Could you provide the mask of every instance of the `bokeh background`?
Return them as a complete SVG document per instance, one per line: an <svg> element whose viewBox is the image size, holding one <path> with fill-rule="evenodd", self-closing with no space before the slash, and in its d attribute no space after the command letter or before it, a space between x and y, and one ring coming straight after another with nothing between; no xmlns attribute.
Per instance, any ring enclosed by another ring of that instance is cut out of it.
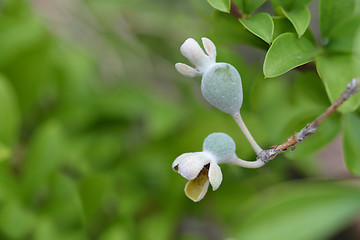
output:
<svg viewBox="0 0 360 240"><path fill-rule="evenodd" d="M293 71L280 78L263 79L262 68L266 45L259 39L245 31L237 21L227 14L217 12L204 0L128 0L0 0L0 239L71 240L91 239L110 240L124 239L165 240L271 239L274 234L281 239L359 239L359 199L358 180L346 171L341 152L341 124L338 113L328 119L312 138L298 146L295 151L281 156L261 169L243 169L233 166L222 166L224 178L221 186L215 193L210 190L201 202L195 204L184 195L186 180L171 170L171 162L182 153L200 151L205 137L212 132L224 132L232 136L236 143L239 157L250 160L256 157L232 118L209 105L200 94L200 79L188 79L176 72L174 63L188 61L179 53L179 47L188 36L197 39L205 35L213 40L218 50L218 61L226 61L235 66L242 75L244 92L243 117L253 135L264 148L283 142L319 114L330 104L319 77L313 71ZM318 31L316 23L317 1L310 4L313 15L312 26L316 37ZM267 3L260 9L271 11Z"/></svg>

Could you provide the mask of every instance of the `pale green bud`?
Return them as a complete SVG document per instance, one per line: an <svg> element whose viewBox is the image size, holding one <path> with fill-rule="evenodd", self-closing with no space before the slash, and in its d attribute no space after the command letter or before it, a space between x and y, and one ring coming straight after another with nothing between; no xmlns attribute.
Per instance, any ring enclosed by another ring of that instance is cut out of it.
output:
<svg viewBox="0 0 360 240"><path fill-rule="evenodd" d="M201 90L203 95L208 102L222 111L228 113L232 115L239 113L243 100L242 84L240 75L237 70L231 65L227 63L217 63L209 67L203 75L201 85Z"/></svg>
<svg viewBox="0 0 360 240"><path fill-rule="evenodd" d="M203 147L203 151L211 153L215 157L218 164L226 162L234 156L236 147L235 148L235 143L232 138L228 135L224 133L212 133L204 140Z"/></svg>
<svg viewBox="0 0 360 240"><path fill-rule="evenodd" d="M212 41L206 38L201 38L204 46L205 52L201 49L199 44L193 39L189 37L180 48L181 52L195 67L194 68L182 63L177 63L175 66L178 71L185 76L192 77L202 76L201 89L203 95L208 102L222 111L230 114L234 116L239 113L243 100L242 86L240 74L238 72L233 66L227 63L216 63L216 48Z"/></svg>

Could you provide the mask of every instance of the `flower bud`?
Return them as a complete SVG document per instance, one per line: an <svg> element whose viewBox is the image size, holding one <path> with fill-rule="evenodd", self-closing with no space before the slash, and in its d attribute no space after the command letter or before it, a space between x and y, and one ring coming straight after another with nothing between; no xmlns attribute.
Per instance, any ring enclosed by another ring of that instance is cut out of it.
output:
<svg viewBox="0 0 360 240"><path fill-rule="evenodd" d="M224 133L212 133L204 140L203 147L203 151L211 153L215 157L218 164L223 163L230 159L234 156L235 152L235 143L232 138L228 135Z"/></svg>
<svg viewBox="0 0 360 240"><path fill-rule="evenodd" d="M231 65L227 63L217 63L209 67L203 75L201 83L201 90L203 95L208 102L222 111L229 114L233 115L237 114L240 110L243 101L242 84L240 75L236 69Z"/></svg>
<svg viewBox="0 0 360 240"><path fill-rule="evenodd" d="M213 42L206 38L202 38L202 42L206 53L202 50L199 44L194 39L190 38L184 42L180 48L181 53L196 67L194 68L182 63L177 63L175 66L178 71L185 76L192 77L202 76L201 89L203 95L208 102L222 111L230 114L234 116L239 112L243 101L242 84L240 75L236 69L231 65L227 63L216 63L216 48Z"/></svg>

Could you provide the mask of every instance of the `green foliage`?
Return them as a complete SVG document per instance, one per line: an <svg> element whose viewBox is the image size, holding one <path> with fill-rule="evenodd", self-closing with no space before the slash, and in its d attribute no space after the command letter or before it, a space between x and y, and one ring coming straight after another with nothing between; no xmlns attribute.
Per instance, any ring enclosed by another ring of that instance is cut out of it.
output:
<svg viewBox="0 0 360 240"><path fill-rule="evenodd" d="M210 239L208 231L220 239L235 237L243 239L327 239L352 226L355 215L359 215L359 189L341 180L321 180L325 174L327 179L335 177L324 169L319 169L320 151L328 151L327 145L342 132L345 163L352 174L359 175L359 118L360 94L353 96L330 118L325 121L311 138L296 146L295 151L280 155L264 168L253 170L221 165L224 177L222 185L216 192L209 191L201 203L194 204L185 197L183 190L185 182L171 170L171 161L186 151L201 151L203 139L213 131L226 133L235 141L237 154L243 159L254 160L256 156L231 118L209 105L200 95L199 79L187 80L175 72L174 63L182 60L178 48L187 37L209 37L217 46L217 60L231 64L240 72L244 97L241 109L242 116L253 136L264 149L283 142L325 110L340 94L352 78L360 76L359 43L360 9L359 1L320 0L320 14L321 39L313 38L320 35L316 29L309 29L309 0L233 0L243 14L240 20L229 14L231 0L146 1L104 1L100 0L56 2L56 4L40 4L36 1L7 0L0 3L0 239L59 240L112 239ZM320 181L308 182L307 178L316 178Z"/></svg>
<svg viewBox="0 0 360 240"><path fill-rule="evenodd" d="M261 203L260 207L256 207L249 217L240 224L239 232L237 236L240 239L266 239L273 240L283 238L298 240L319 239L325 239L345 225L349 221L356 216L360 209L358 203L360 196L359 192L355 189L333 184L306 183L304 184L295 183L272 189L270 196L265 194L261 195L261 198L254 201L256 203Z"/></svg>
<svg viewBox="0 0 360 240"><path fill-rule="evenodd" d="M16 97L11 85L8 82L3 76L0 76L0 103L1 101L0 110L1 113L0 118L0 161L2 160L9 159L16 140L18 136L19 127L20 123L20 116L19 109Z"/></svg>
<svg viewBox="0 0 360 240"><path fill-rule="evenodd" d="M329 44L326 46L330 51L346 53L353 53L359 55L360 53L360 28L359 24L360 20L360 15L356 15L348 18L340 24L336 25L333 29L329 35Z"/></svg>
<svg viewBox="0 0 360 240"><path fill-rule="evenodd" d="M274 25L273 21L270 15L266 13L260 13L254 15L247 19L240 19L240 21L244 26L245 28L268 43L269 43L273 40Z"/></svg>
<svg viewBox="0 0 360 240"><path fill-rule="evenodd" d="M286 10L282 8L280 8L282 12L290 21L293 25L299 37L301 37L305 32L310 22L310 17L311 17L309 9L305 6L301 6L301 7L294 8L290 10Z"/></svg>
<svg viewBox="0 0 360 240"><path fill-rule="evenodd" d="M234 0L234 1L237 5L244 13L249 14L250 14L261 6L266 0Z"/></svg>
<svg viewBox="0 0 360 240"><path fill-rule="evenodd" d="M358 57L351 54L331 54L327 55L319 56L316 61L317 65L317 70L324 83L327 92L331 102L335 101L345 89L347 84L349 83L349 79L359 76L360 72L359 63L360 65L360 60ZM346 112L353 111L360 106L360 95L357 94L343 104L338 110L344 113Z"/></svg>
<svg viewBox="0 0 360 240"><path fill-rule="evenodd" d="M350 172L356 175L360 175L360 153L358 147L360 143L360 117L352 113L347 113L349 114L344 115L344 128L343 145L345 162Z"/></svg>
<svg viewBox="0 0 360 240"><path fill-rule="evenodd" d="M229 12L230 10L230 0L207 0L211 6L220 11L225 12Z"/></svg>
<svg viewBox="0 0 360 240"><path fill-rule="evenodd" d="M334 0L320 0L320 22L321 32L323 37L327 37L334 27L335 27L340 24L349 16L351 16L354 11L355 7L355 1L353 0L340 1Z"/></svg>
<svg viewBox="0 0 360 240"><path fill-rule="evenodd" d="M265 77L269 78L278 76L289 71L294 68L300 66L313 60L316 53L316 49L314 45L305 37L299 38L295 35L291 33L284 33L275 39L272 45L269 49L266 55L263 69Z"/></svg>

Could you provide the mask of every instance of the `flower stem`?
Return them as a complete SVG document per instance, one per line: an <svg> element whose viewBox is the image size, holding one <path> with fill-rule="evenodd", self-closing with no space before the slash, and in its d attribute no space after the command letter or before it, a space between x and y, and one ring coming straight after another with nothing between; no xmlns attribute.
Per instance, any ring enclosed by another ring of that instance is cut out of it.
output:
<svg viewBox="0 0 360 240"><path fill-rule="evenodd" d="M234 114L233 117L236 122L247 139L257 155L259 155L260 152L264 150L257 144L257 143L247 128L240 114L241 113L236 113L238 114Z"/></svg>
<svg viewBox="0 0 360 240"><path fill-rule="evenodd" d="M233 157L233 158L228 161L227 163L240 166L246 168L259 168L265 165L267 163L259 159L255 160L257 161L248 161L240 159L235 153Z"/></svg>

